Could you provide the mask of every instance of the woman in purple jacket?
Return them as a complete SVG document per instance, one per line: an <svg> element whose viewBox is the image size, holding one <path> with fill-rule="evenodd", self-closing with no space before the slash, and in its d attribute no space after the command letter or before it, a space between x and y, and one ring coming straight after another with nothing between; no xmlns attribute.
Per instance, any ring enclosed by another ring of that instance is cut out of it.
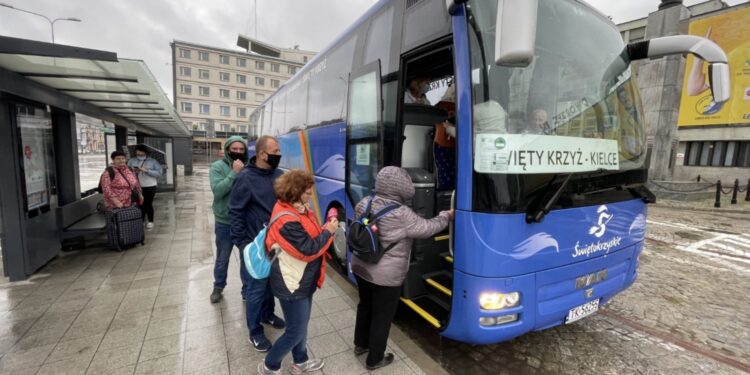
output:
<svg viewBox="0 0 750 375"><path fill-rule="evenodd" d="M428 220L421 217L404 204L414 196L415 190L408 173L402 168L390 166L384 168L378 173L375 186L376 194L372 203L372 212L376 212L386 206L396 203L402 205L378 221L381 245L387 247L396 244L384 254L377 264L366 263L356 257L352 257L352 270L357 280L360 300L357 309L354 343L356 356L369 351L366 363L367 370L373 370L390 364L394 358L392 353L385 353L389 330L398 305L402 285L408 270L413 239L428 238L444 230L453 218L453 211L443 211L436 217ZM363 215L370 197L366 197L356 205L357 218Z"/></svg>

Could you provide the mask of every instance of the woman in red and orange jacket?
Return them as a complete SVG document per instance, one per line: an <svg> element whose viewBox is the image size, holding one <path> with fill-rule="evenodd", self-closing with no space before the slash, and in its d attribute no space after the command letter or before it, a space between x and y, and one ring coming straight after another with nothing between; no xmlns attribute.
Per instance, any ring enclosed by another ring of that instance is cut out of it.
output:
<svg viewBox="0 0 750 375"><path fill-rule="evenodd" d="M308 203L313 193L314 178L310 173L300 170L292 170L277 178L273 186L278 200L274 207L271 218L277 218L268 229L265 242L266 248L277 252L278 258L272 265L269 280L273 294L279 299L286 322L285 332L273 345L263 362L257 366L260 374L276 374L280 371L283 358L291 351L293 356L292 373L299 373L319 370L324 364L322 359L310 358L307 353L306 345L307 329L310 317L313 293L322 286L325 275L325 256L333 240L333 236L338 226L338 222L334 217L321 228L314 213Z"/></svg>

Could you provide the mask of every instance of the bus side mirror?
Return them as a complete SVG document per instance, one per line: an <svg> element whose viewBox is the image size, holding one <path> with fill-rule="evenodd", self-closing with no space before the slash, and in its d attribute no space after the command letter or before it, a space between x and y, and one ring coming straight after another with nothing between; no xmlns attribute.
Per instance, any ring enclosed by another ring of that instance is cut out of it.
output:
<svg viewBox="0 0 750 375"><path fill-rule="evenodd" d="M719 103L727 101L730 97L731 87L728 62L727 57L722 48L709 39L691 35L676 35L657 38L646 41L632 43L627 46L627 52L631 61L648 58L657 58L669 55L691 53L709 63L708 74L709 85L713 96L714 102Z"/></svg>
<svg viewBox="0 0 750 375"><path fill-rule="evenodd" d="M534 57L537 21L538 0L498 0L495 30L495 63L502 66L519 67L526 67L530 65Z"/></svg>

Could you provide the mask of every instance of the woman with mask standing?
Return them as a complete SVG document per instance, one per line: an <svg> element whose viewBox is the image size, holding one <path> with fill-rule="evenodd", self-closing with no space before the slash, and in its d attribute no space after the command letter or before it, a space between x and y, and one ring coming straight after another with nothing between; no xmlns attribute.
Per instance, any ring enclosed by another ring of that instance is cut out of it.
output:
<svg viewBox="0 0 750 375"><path fill-rule="evenodd" d="M146 226L147 229L153 229L154 216L153 201L156 193L157 183L157 178L161 176L163 172L161 164L155 159L148 157L149 150L147 146L141 144L136 146L136 158L131 158L127 164L137 176L143 193L143 202L141 209L144 219L148 219Z"/></svg>

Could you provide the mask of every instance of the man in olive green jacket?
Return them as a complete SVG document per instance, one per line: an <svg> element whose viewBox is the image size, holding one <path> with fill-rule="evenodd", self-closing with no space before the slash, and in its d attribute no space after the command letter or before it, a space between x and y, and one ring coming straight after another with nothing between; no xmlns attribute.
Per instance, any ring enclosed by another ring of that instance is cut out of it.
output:
<svg viewBox="0 0 750 375"><path fill-rule="evenodd" d="M211 164L209 176L211 189L214 196L213 203L213 210L215 221L216 253L214 271L214 288L210 298L211 303L216 303L221 300L223 290L226 285L228 266L233 246L230 233L230 220L228 210L229 198L236 175L243 169L248 159L246 142L239 136L232 136L224 143L224 158ZM240 274L242 282L242 295L244 300L248 274L241 269ZM244 267L243 257L240 255L241 267Z"/></svg>

